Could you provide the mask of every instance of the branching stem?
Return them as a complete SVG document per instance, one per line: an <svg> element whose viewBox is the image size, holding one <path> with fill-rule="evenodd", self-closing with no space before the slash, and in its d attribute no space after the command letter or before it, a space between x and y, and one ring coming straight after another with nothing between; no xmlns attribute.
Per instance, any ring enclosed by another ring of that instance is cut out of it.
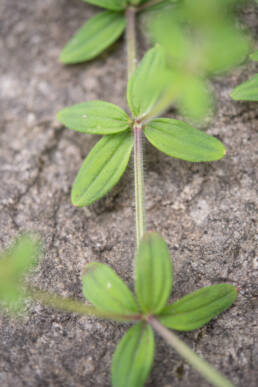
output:
<svg viewBox="0 0 258 387"><path fill-rule="evenodd" d="M154 317L150 316L147 320L150 325L163 337L168 344L169 344L190 364L208 381L213 385L217 387L234 387L234 385L226 378L222 375L213 367L207 362L201 358L194 352L183 342L171 331L165 327Z"/></svg>

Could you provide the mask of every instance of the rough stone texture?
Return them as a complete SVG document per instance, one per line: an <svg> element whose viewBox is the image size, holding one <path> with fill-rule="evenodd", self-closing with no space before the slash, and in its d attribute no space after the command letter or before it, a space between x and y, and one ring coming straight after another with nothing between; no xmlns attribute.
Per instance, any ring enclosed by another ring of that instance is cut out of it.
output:
<svg viewBox="0 0 258 387"><path fill-rule="evenodd" d="M0 90L1 95L0 168L0 240L2 248L8 246L15 237L25 229L40 232L44 243L44 253L40 265L33 275L32 282L44 289L83 299L80 284L80 273L86 263L96 260L110 264L132 286L133 257L135 252L132 165L116 188L103 199L85 210L73 208L69 198L72 182L84 157L96 141L96 137L78 134L63 128L55 120L55 114L62 107L85 100L100 98L127 107L124 99L126 70L124 43L122 39L97 60L81 66L64 67L58 63L59 52L71 35L84 21L96 13L96 9L80 1L62 0L57 1L45 0L2 0L0 6L1 55ZM255 138L258 120L257 103L234 103L229 96L231 89L255 71L256 64L250 62L247 67L240 68L228 77L216 79L213 84L218 98L216 117L209 126L208 132L219 137L227 147L227 156L221 161L211 164L192 164L167 157L146 144L145 172L148 227L160 232L169 244L174 264L175 276L173 300L202 286L223 282L232 282L239 290L239 298L231 309L200 330L180 335L182 339L240 386L256 387L257 383L257 360L258 348L255 344L255 307L257 303L255 247L255 169L256 165ZM5 317L0 318L0 383L2 387L77 386L109 386L111 357L117 343L125 330L125 326L57 312L39 305L28 305L28 315L22 320L15 321ZM201 387L208 384L158 337L154 367L149 378L149 386ZM257 9L250 7L243 16L253 31L257 33Z"/></svg>

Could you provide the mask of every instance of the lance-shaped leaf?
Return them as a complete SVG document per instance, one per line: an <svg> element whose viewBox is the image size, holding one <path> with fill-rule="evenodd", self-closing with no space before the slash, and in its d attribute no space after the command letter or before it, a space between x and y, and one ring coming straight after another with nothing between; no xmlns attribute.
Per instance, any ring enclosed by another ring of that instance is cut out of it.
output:
<svg viewBox="0 0 258 387"><path fill-rule="evenodd" d="M119 13L110 11L106 11L97 15L84 24L84 25L73 37L63 49L60 56L60 61L65 64L71 64L80 63L92 59L117 40L125 28L125 16Z"/></svg>
<svg viewBox="0 0 258 387"><path fill-rule="evenodd" d="M127 2L127 0L82 0L85 2L104 8L116 11L119 11L125 9Z"/></svg>
<svg viewBox="0 0 258 387"><path fill-rule="evenodd" d="M134 315L139 311L133 294L119 276L108 266L100 263L91 263L86 266L82 277L83 291L84 296L100 311L105 313L116 314L126 321L126 316L130 315L130 316Z"/></svg>
<svg viewBox="0 0 258 387"><path fill-rule="evenodd" d="M250 55L250 58L254 61L258 61L258 50L255 51L255 52Z"/></svg>
<svg viewBox="0 0 258 387"><path fill-rule="evenodd" d="M233 91L231 95L233 100L257 101L258 101L258 74L253 75L250 79L236 87Z"/></svg>
<svg viewBox="0 0 258 387"><path fill-rule="evenodd" d="M144 131L145 135L152 145L169 156L193 162L212 161L221 159L225 154L225 147L219 140L181 121L172 119L162 118L160 119L156 119L148 123Z"/></svg>
<svg viewBox="0 0 258 387"><path fill-rule="evenodd" d="M133 145L133 138L131 132L122 132L122 133L106 136L103 137L94 147L84 161L74 182L71 197L72 203L76 206L80 207L87 206L102 197L117 183L124 172L128 164Z"/></svg>
<svg viewBox="0 0 258 387"><path fill-rule="evenodd" d="M138 302L142 309L146 313L157 314L163 309L167 302L171 292L173 276L172 271L172 266L168 248L165 242L159 234L155 232L147 232L142 239L139 246L136 257L136 275L135 288Z"/></svg>
<svg viewBox="0 0 258 387"><path fill-rule="evenodd" d="M184 297L173 304L166 307L159 316L159 320L166 326L172 329L183 331L193 330L201 327L213 318L231 306L237 296L236 288L230 284L220 284L218 285L214 285L200 289Z"/></svg>
<svg viewBox="0 0 258 387"><path fill-rule="evenodd" d="M127 98L129 107L134 117L138 118L148 113L157 101L165 86L165 56L164 49L158 45L149 50L129 80L127 90Z"/></svg>
<svg viewBox="0 0 258 387"><path fill-rule="evenodd" d="M127 331L118 345L112 359L112 387L142 387L144 384L148 376L152 366L154 356L155 346L154 335L151 327L143 323L138 323Z"/></svg>
<svg viewBox="0 0 258 387"><path fill-rule="evenodd" d="M80 132L94 134L112 134L124 131L128 129L130 125L130 119L126 113L122 109L115 105L107 102L97 100L95 101L91 101L78 104L62 109L57 115L58 120L69 128Z"/></svg>
<svg viewBox="0 0 258 387"><path fill-rule="evenodd" d="M0 303L3 307L7 307L9 311L17 311L22 308L25 295L25 292L23 287L24 277L27 273L37 262L40 251L39 242L32 236L24 235L10 248L2 253L0 259Z"/></svg>

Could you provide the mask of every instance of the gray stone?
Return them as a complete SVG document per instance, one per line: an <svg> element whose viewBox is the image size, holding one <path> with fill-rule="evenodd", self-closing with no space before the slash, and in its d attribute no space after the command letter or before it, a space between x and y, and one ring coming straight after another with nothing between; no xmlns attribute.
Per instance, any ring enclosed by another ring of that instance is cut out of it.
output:
<svg viewBox="0 0 258 387"><path fill-rule="evenodd" d="M101 99L116 103L125 108L126 67L124 41L120 41L96 60L79 66L65 67L58 63L59 52L74 31L86 20L98 11L94 8L80 1L2 0L0 5L1 31L0 93L1 97L0 168L0 236L1 248L7 247L17 235L26 230L36 231L42 236L44 251L40 264L31 277L33 284L62 295L83 299L80 282L80 273L85 264L94 260L110 264L132 287L133 281L133 260L135 252L133 173L132 163L120 183L106 197L85 210L73 208L70 201L71 185L83 159L98 138L66 130L55 121L55 114L62 107L86 100ZM229 95L233 87L255 72L256 64L249 63L228 76L216 78L213 83L218 100L216 117L208 124L208 133L218 136L227 147L227 156L217 163L192 164L166 157L147 143L145 149L146 203L148 228L160 232L168 243L174 264L175 278L172 300L203 286L229 281L239 289L239 296L233 307L200 330L178 335L192 348L225 374L239 386L255 387L257 383L257 356L255 308L257 304L257 262L255 258L255 226L256 214L255 169L257 162L255 143L258 120L257 103L233 103ZM37 304L28 304L27 316L18 321L3 316L0 320L0 385L4 387L76 386L110 386L110 367L112 355L117 343L125 331L125 325L61 313ZM147 385L157 387L202 387L208 384L169 347L158 336L155 363ZM257 33L257 8L246 8L243 17L253 31Z"/></svg>

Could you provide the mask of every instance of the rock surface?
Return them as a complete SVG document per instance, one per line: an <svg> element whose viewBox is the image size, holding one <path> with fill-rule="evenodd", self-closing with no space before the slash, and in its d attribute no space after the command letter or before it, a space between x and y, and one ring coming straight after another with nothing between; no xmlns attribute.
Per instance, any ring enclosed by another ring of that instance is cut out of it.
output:
<svg viewBox="0 0 258 387"><path fill-rule="evenodd" d="M135 249L132 164L120 183L106 197L85 210L72 207L69 197L72 183L83 159L96 141L96 137L76 133L63 128L55 121L55 114L62 107L86 100L101 99L116 103L126 109L125 92L126 68L124 43L122 39L97 60L80 66L64 67L58 63L59 52L71 35L83 22L96 13L97 9L77 0L33 0L2 0L0 6L1 23L0 62L1 127L0 136L0 242L1 248L6 248L19 233L29 229L41 234L44 245L44 254L30 281L36 285L63 295L82 299L80 273L85 264L94 260L107 263L113 268L132 286L133 280L133 260ZM221 282L231 282L239 289L239 296L232 308L200 330L178 335L191 347L239 386L255 387L257 383L257 327L255 319L257 304L257 261L255 257L255 212L256 208L255 169L257 162L255 151L255 139L258 122L257 103L234 103L229 96L232 88L255 72L255 63L250 63L228 76L214 80L214 88L218 98L217 113L207 132L219 137L227 147L227 156L219 162L207 164L192 164L167 157L146 144L145 152L146 194L148 228L160 232L168 243L174 264L175 277L173 300L200 287ZM28 316L16 321L3 316L0 320L0 383L1 387L80 386L110 386L110 365L113 352L126 327L120 324L60 313L37 304L28 304ZM197 387L208 386L206 382L157 336L155 363L147 385L155 387ZM253 33L257 32L258 10L252 7L245 11L244 16Z"/></svg>

